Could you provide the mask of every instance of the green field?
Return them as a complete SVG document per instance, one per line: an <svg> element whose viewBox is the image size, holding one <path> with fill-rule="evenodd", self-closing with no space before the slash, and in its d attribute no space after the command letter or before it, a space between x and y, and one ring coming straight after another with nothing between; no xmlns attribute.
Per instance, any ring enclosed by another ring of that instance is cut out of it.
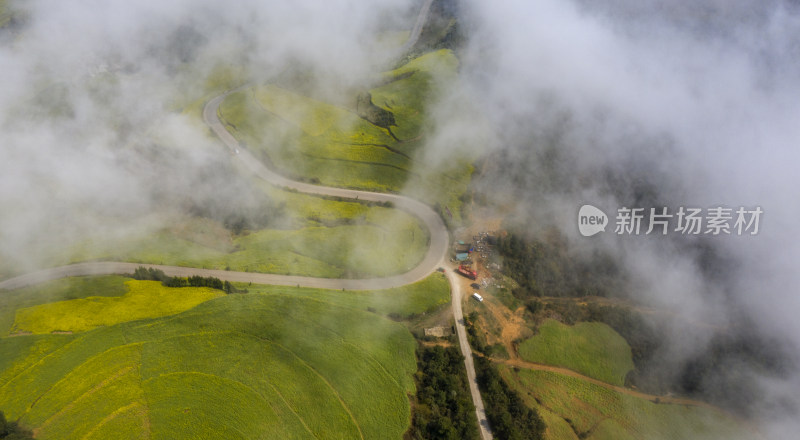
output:
<svg viewBox="0 0 800 440"><path fill-rule="evenodd" d="M209 288L198 288L190 287L177 289L164 287L161 282L130 280L125 282L127 292L122 296L91 296L83 298L38 305L17 310L15 320L11 331L38 334L52 333L56 331L73 332L82 332L101 326L106 326L128 321L172 315L189 309L201 303L225 295L222 291Z"/></svg>
<svg viewBox="0 0 800 440"><path fill-rule="evenodd" d="M404 326L372 313L336 305L333 292L308 292L229 295L207 301L181 314L115 324L80 333L7 337L0 339L0 407L9 418L35 430L38 439L96 438L320 438L400 438L411 420L407 393L413 393L414 340Z"/></svg>
<svg viewBox="0 0 800 440"><path fill-rule="evenodd" d="M622 394L583 380L545 371L517 370L500 364L500 372L507 381L523 398L526 404L537 409L548 427L545 436L546 440L626 440L630 439L673 440L752 439L754 434L736 419L712 408L667 404L659 404L643 399Z"/></svg>
<svg viewBox="0 0 800 440"><path fill-rule="evenodd" d="M418 145L405 145L401 148L393 148L394 141L386 130L376 127L343 108L316 101L275 86L264 86L256 89L244 90L229 96L220 107L219 114L230 130L260 157L273 163L276 168L282 170L295 178L314 177L323 185L358 188L379 191L398 191L409 176L411 165L410 156Z"/></svg>
<svg viewBox="0 0 800 440"><path fill-rule="evenodd" d="M96 260L123 261L254 272L298 275L331 278L350 278L386 276L405 272L419 264L427 250L429 233L414 216L398 209L379 206L370 206L354 201L339 201L278 189L262 182L258 187L282 211L276 215L278 224L269 228L235 234L221 223L208 218L188 217L173 219L169 228L163 229L133 231L117 239L100 238L89 240L63 251L65 255L53 258L60 263Z"/></svg>
<svg viewBox="0 0 800 440"><path fill-rule="evenodd" d="M120 276L104 276L102 277L77 277L60 279L26 288L8 291L3 291L0 295L0 337L8 335L10 331L15 318L15 314L17 310L44 304L89 297L119 297L125 294L127 290L124 282L128 279Z"/></svg>
<svg viewBox="0 0 800 440"><path fill-rule="evenodd" d="M211 289L187 288L176 289L163 287L159 282L134 280L121 276L111 275L107 276L63 278L31 287L2 292L0 296L0 337L19 332L41 334L56 331L80 332L99 326L116 324L146 318L165 316L186 310L202 302L221 296L222 292ZM347 291L285 286L257 285L233 283L240 288L247 289L250 293L313 300L347 308L406 318L432 311L449 303L450 295L449 285L444 275L437 272L421 281L392 289Z"/></svg>
<svg viewBox="0 0 800 440"><path fill-rule="evenodd" d="M50 236L46 260L38 262L41 266L56 266L85 261L122 261L331 278L381 277L402 273L419 264L427 248L428 231L412 216L400 210L350 201L330 200L280 189L252 178L248 184L275 208L272 225L237 232L215 219L164 209L143 218L108 218L104 223L118 227L89 236L57 237L61 230L45 231ZM222 116L236 122L235 135L244 137L250 147L296 178L307 180L316 175L322 184L359 187L382 191L404 191L414 197L436 206L447 222L460 222L462 196L469 184L472 168L469 158L455 158L431 172L424 172L424 165L412 158L425 147L418 136L426 134L426 104L437 83L453 80L458 60L447 50L429 53L377 78L371 91L375 105L392 111L398 125L392 128L396 141L387 130L371 124L348 109L320 102L274 86L267 86L232 95L221 107ZM174 105L192 118L199 118L202 101L219 89L228 88L247 76L239 69L219 65L207 78L203 99L187 98L187 103ZM26 270L7 257L0 259L0 277L9 277ZM361 179L362 184L353 184L349 179ZM283 161L296 161L296 167Z"/></svg>
<svg viewBox="0 0 800 440"><path fill-rule="evenodd" d="M0 28L4 27L11 19L11 13L9 9L7 4L7 0L0 0Z"/></svg>
<svg viewBox="0 0 800 440"><path fill-rule="evenodd" d="M362 278L386 276L405 272L419 264L427 250L429 233L415 217L400 210L377 206L366 206L360 203L328 200L302 194L282 191L275 199L284 204L286 212L281 218L282 223L274 227L235 234L221 223L212 219L186 216L176 217L160 222L144 219L139 227L132 218L129 224L120 224L121 230L108 235L103 233L76 243L65 243L50 253L41 264L45 266L57 266L85 261L122 261L253 272L299 275L328 278ZM0 278L6 278L23 272L11 259L0 257Z"/></svg>
<svg viewBox="0 0 800 440"><path fill-rule="evenodd" d="M53 330L72 330L74 334L35 334L0 338L0 407L10 418L36 430L37 438L161 438L168 439L216 437L221 438L362 438L399 438L411 419L406 393L413 393L414 343L406 328L375 314L407 316L428 312L448 303L449 287L443 275L436 273L418 283L381 291L344 291L241 284L250 294L206 297L206 289L166 288L153 281L136 281L117 276L70 278L4 293L3 313L18 317L14 329L46 333ZM149 320L144 316L166 315L200 300L205 303L179 314Z"/></svg>
<svg viewBox="0 0 800 440"><path fill-rule="evenodd" d="M591 322L581 322L571 327L549 318L538 327L538 334L522 342L518 348L520 356L527 361L563 367L614 385L624 385L626 374L634 368L630 347L624 339L606 324Z"/></svg>
<svg viewBox="0 0 800 440"><path fill-rule="evenodd" d="M450 292L449 285L444 275L437 272L419 282L391 289L372 291L337 291L321 289L261 285L253 286L242 284L240 286L254 292L276 295L285 295L322 301L340 306L373 311L379 314L397 316L405 318L435 310L439 307L448 304L450 300Z"/></svg>
<svg viewBox="0 0 800 440"><path fill-rule="evenodd" d="M425 137L431 130L428 105L436 96L439 85L454 81L459 63L451 51L441 50L426 54L393 71L383 74L370 91L374 105L392 113L396 125L387 128L373 124L355 114L356 98L346 107L326 103L273 84L255 87L232 94L220 105L219 116L236 137L262 158L293 178L317 181L324 185L356 188L377 191L404 191L432 205L448 206L455 220L460 220L461 198L468 186L472 172L471 158L457 153L434 169L428 169L422 160Z"/></svg>

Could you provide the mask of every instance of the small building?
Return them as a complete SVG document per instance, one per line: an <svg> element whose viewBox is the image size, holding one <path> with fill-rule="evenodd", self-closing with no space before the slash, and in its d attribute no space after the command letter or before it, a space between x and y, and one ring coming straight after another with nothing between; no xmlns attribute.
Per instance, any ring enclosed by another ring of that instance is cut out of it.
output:
<svg viewBox="0 0 800 440"><path fill-rule="evenodd" d="M442 338L452 335L452 327L437 326L439 327L425 328L424 333L425 336L438 337Z"/></svg>
<svg viewBox="0 0 800 440"><path fill-rule="evenodd" d="M461 262L466 261L469 257L469 253L457 253L456 256L456 261Z"/></svg>

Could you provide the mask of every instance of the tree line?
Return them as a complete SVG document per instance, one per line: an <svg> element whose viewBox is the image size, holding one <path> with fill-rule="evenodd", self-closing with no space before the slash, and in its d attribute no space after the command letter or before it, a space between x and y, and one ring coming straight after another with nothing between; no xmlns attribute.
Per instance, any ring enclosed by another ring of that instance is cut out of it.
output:
<svg viewBox="0 0 800 440"><path fill-rule="evenodd" d="M151 268L147 268L139 266L130 277L137 280L145 280L160 281L164 286L176 288L185 287L207 287L224 291L228 294L235 293L247 293L247 289L238 289L233 284L228 281L223 281L215 277L203 277L199 276L181 277L168 277L162 270Z"/></svg>
<svg viewBox="0 0 800 440"><path fill-rule="evenodd" d="M543 296L558 297L606 296L609 291L620 291L623 287L619 280L624 278L621 270L610 256L599 252L589 257L575 256L570 250L567 242L558 231L552 230L542 239L528 239L514 233L509 233L504 237L500 237L497 248L503 259L503 272L512 278L519 285L511 293L520 300Z"/></svg>
<svg viewBox="0 0 800 440"><path fill-rule="evenodd" d="M415 375L417 390L411 427L404 436L405 440L441 439L454 440L478 440L477 420L474 406L471 399L463 358L457 348L436 346L434 347L420 347L417 352L418 370Z"/></svg>
<svg viewBox="0 0 800 440"><path fill-rule="evenodd" d="M546 426L536 410L527 406L517 392L511 389L502 378L497 370L487 358L475 356L474 361L476 372L476 377L484 402L485 409L488 420L495 438L507 440L536 440L543 439Z"/></svg>

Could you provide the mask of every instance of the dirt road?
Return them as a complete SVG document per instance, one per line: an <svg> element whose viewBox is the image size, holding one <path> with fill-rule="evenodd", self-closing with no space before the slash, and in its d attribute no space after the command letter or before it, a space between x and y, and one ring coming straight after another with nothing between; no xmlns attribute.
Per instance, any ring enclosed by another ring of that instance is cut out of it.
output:
<svg viewBox="0 0 800 440"><path fill-rule="evenodd" d="M658 403L684 405L703 407L721 411L718 407L712 405L705 402L689 399L666 396L660 396L643 393L635 390L610 384L581 374L569 369L548 365L529 362L519 359L513 359L505 360L492 358L492 362L504 364L524 369L546 371L560 374L583 380L610 390L631 396L652 401L658 399Z"/></svg>

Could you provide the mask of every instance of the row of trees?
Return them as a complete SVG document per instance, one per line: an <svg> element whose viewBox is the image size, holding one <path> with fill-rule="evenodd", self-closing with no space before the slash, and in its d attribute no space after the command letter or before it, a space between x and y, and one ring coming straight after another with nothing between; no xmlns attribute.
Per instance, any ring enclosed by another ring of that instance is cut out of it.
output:
<svg viewBox="0 0 800 440"><path fill-rule="evenodd" d="M479 436L474 406L470 395L463 358L456 347L420 347L417 354L418 360L418 370L416 374L417 393L412 424L405 436L406 440L439 439L462 440L477 440Z"/></svg>
<svg viewBox="0 0 800 440"><path fill-rule="evenodd" d="M164 286L177 288L184 287L207 287L224 291L228 294L235 293L247 293L247 289L238 289L232 283L212 277L191 276L187 278L181 277L169 277L161 270L152 268L138 267L130 277L139 280L147 280L160 281Z"/></svg>
<svg viewBox="0 0 800 440"><path fill-rule="evenodd" d="M225 290L226 285L227 287L231 283L221 281L219 278L212 277L191 276L187 278L179 277L172 277L163 282L165 286L170 287L207 287L220 290Z"/></svg>
<svg viewBox="0 0 800 440"><path fill-rule="evenodd" d="M488 359L476 356L474 360L478 385L479 385L484 402L487 417L494 435L497 439L516 440L538 440L543 438L546 425L535 410L527 406L519 395L507 385L498 372Z"/></svg>

